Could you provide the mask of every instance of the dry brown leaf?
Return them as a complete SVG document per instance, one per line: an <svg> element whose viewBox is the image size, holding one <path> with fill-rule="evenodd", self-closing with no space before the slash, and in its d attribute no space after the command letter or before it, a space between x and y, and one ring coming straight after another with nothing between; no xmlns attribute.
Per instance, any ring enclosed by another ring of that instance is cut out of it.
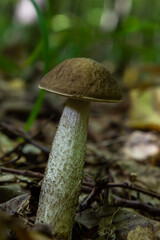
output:
<svg viewBox="0 0 160 240"><path fill-rule="evenodd" d="M148 227L144 227L144 228L141 226L137 226L137 227L129 232L127 236L127 240L155 240L155 235L151 227L150 228Z"/></svg>

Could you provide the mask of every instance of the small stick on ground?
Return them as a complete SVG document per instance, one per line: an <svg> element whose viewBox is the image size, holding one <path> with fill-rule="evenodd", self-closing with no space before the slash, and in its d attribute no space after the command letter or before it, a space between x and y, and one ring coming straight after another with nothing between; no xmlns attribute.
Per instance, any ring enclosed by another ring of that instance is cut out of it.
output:
<svg viewBox="0 0 160 240"><path fill-rule="evenodd" d="M24 142L20 143L15 147L11 150L7 152L2 156L1 155L0 160L2 160L14 153L19 153L22 148L25 144L27 142Z"/></svg>
<svg viewBox="0 0 160 240"><path fill-rule="evenodd" d="M106 189L108 184L108 178L102 178L104 179L100 179L96 180L96 182L90 194L84 202L80 205L79 210L79 211L83 211L90 206L93 201L94 201L95 197L99 195L103 189Z"/></svg>
<svg viewBox="0 0 160 240"><path fill-rule="evenodd" d="M134 186L125 182L123 183L108 183L106 187L109 188L123 188L135 191L141 193L145 194L158 199L160 200L160 195L152 191L147 191L149 190L136 186ZM93 187L94 189L95 183L93 182L88 182L84 181L83 183L82 190L84 189L84 191L86 190L87 192L91 192L92 190Z"/></svg>
<svg viewBox="0 0 160 240"><path fill-rule="evenodd" d="M160 216L160 208L150 206L146 204L144 204L140 201L138 200L130 200L124 199L114 195L112 195L114 200L114 206L119 207L123 207L137 209L147 213L153 216Z"/></svg>
<svg viewBox="0 0 160 240"><path fill-rule="evenodd" d="M14 163L18 161L21 157L21 155L20 153L17 157L9 161L5 162L1 164L0 163L0 167L8 165L12 163Z"/></svg>
<svg viewBox="0 0 160 240"><path fill-rule="evenodd" d="M20 170L8 168L2 167L0 167L0 171L13 174L18 175L26 176L28 177L41 179L43 178L43 174L36 172L35 172L28 170Z"/></svg>
<svg viewBox="0 0 160 240"><path fill-rule="evenodd" d="M119 184L115 183L108 183L108 188L118 188L116 187L124 188L139 192L140 193L142 193L158 199L160 200L160 195L158 195L158 194L151 191L149 191L145 189L139 187L135 187L127 183L123 183Z"/></svg>
<svg viewBox="0 0 160 240"><path fill-rule="evenodd" d="M4 122L0 122L0 127L8 131L18 137L22 137L25 141L24 140L24 144L27 142L33 145L41 150L46 153L49 153L50 151L50 149L42 146L32 139L35 137L41 132L41 130L36 133L32 136L31 136L26 132L25 131L14 126L10 124Z"/></svg>

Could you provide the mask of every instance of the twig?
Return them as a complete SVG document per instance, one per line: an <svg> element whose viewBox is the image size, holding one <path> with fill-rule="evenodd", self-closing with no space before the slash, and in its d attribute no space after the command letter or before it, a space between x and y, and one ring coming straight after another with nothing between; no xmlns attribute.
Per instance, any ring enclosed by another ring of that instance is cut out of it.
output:
<svg viewBox="0 0 160 240"><path fill-rule="evenodd" d="M89 207L91 203L92 203L96 196L98 196L101 192L102 190L107 188L108 180L108 178L102 178L104 179L100 179L96 180L96 182L90 194L84 202L80 205L79 210L79 211L83 211L84 210L88 207Z"/></svg>
<svg viewBox="0 0 160 240"><path fill-rule="evenodd" d="M140 193L142 193L158 199L160 200L160 195L152 191L147 191L149 190L138 187L133 186L127 183L107 183L109 184L105 187L110 188L124 188L139 192ZM92 182L88 182L84 181L83 183L83 187L87 187L86 189L88 190L94 187L95 185L96 184Z"/></svg>
<svg viewBox="0 0 160 240"><path fill-rule="evenodd" d="M19 152L26 142L25 141L21 143L20 143L15 147L11 150L7 152L2 156L0 157L0 161L1 160L11 155L11 154Z"/></svg>
<svg viewBox="0 0 160 240"><path fill-rule="evenodd" d="M48 154L49 154L50 149L42 146L40 145L35 141L32 138L38 135L40 131L35 134L34 136L30 137L28 133L15 127L16 126L10 126L12 125L2 122L0 122L0 127L6 130L19 137L21 137L25 140L19 144L11 150L7 152L2 156L1 155L0 160L2 160L14 153L18 153L18 157L10 161L6 162L2 164L0 164L0 167L15 162L20 158L22 154L21 150L26 143L28 142L38 148L42 151Z"/></svg>
<svg viewBox="0 0 160 240"><path fill-rule="evenodd" d="M25 143L28 142L35 146L41 150L46 153L49 153L50 149L42 146L40 145L35 141L32 139L35 137L39 134L41 130L36 133L32 136L29 136L29 134L23 130L20 129L16 127L4 122L0 122L0 127L1 127L6 130L10 132L16 136L18 137L22 137L25 141Z"/></svg>
<svg viewBox="0 0 160 240"><path fill-rule="evenodd" d="M82 189L81 187L82 192L87 193L91 193L92 189L91 187L82 185Z"/></svg>
<svg viewBox="0 0 160 240"><path fill-rule="evenodd" d="M82 186L82 191L88 192L90 193L86 200L80 205L79 210L79 211L83 211L88 208L95 199L101 192L104 188L104 190L111 188L118 188L116 187L125 188L131 190L139 192L137 193L142 193L158 199L160 200L160 196L159 195L155 193L139 187L135 187L130 185L127 183L123 183L119 184L115 183L107 183L107 179L95 181L97 182L95 183L92 181L86 181L86 179L85 179ZM134 208L136 209L140 209L149 213L153 215L160 215L160 210L157 211L157 208L154 208L149 206L142 203L138 200L135 201L124 199L121 198L116 196L116 199L115 204L118 204L115 206L122 206ZM104 198L106 197L104 196L103 196Z"/></svg>
<svg viewBox="0 0 160 240"><path fill-rule="evenodd" d="M114 195L112 195L114 200L114 206L119 207L125 207L129 208L138 209L142 211L146 212L151 215L154 216L160 216L160 208L152 207L146 204L144 204L138 200L130 200L124 199Z"/></svg>
<svg viewBox="0 0 160 240"><path fill-rule="evenodd" d="M17 175L27 176L28 177L41 179L43 178L43 174L36 172L35 172L28 170L20 170L8 168L2 167L1 166L0 171L8 173L16 174Z"/></svg>
<svg viewBox="0 0 160 240"><path fill-rule="evenodd" d="M21 157L21 155L20 153L17 157L9 161L5 162L1 164L0 163L0 167L8 165L12 163L14 163L18 161Z"/></svg>
<svg viewBox="0 0 160 240"><path fill-rule="evenodd" d="M150 196L156 198L160 200L160 195L159 195L155 193L139 187L135 187L131 185L130 185L127 183L115 184L117 183L108 183L108 188L113 188L117 187L124 188L136 191Z"/></svg>
<svg viewBox="0 0 160 240"><path fill-rule="evenodd" d="M37 142L31 139L27 139L29 140L25 139L26 141L38 148L43 152L47 154L49 154L50 150L51 149L38 144Z"/></svg>
<svg viewBox="0 0 160 240"><path fill-rule="evenodd" d="M111 146L117 144L117 143L121 143L125 142L128 137L128 135L122 135L124 136L120 136L115 139L111 139L104 141L103 141L98 145L105 147Z"/></svg>

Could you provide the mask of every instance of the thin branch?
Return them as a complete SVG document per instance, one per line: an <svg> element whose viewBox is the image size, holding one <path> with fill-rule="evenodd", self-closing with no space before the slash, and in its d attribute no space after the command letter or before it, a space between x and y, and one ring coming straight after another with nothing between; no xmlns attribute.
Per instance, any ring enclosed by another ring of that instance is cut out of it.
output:
<svg viewBox="0 0 160 240"><path fill-rule="evenodd" d="M94 200L96 196L98 196L101 192L102 190L107 188L108 182L108 178L102 178L104 179L100 179L96 180L96 182L91 192L84 202L80 205L79 210L79 211L83 211L88 207L89 207Z"/></svg>
<svg viewBox="0 0 160 240"><path fill-rule="evenodd" d="M149 191L145 189L139 187L135 187L131 185L130 185L127 183L115 184L117 183L108 183L108 188L118 188L116 187L124 188L136 191L140 193L142 193L158 199L160 200L160 195L158 195L158 194L151 191Z"/></svg>
<svg viewBox="0 0 160 240"><path fill-rule="evenodd" d="M8 165L12 163L14 163L18 161L21 157L21 155L20 153L17 157L9 161L5 162L1 164L0 163L0 167Z"/></svg>
<svg viewBox="0 0 160 240"><path fill-rule="evenodd" d="M2 167L0 167L0 171L13 174L25 176L29 177L34 178L42 179L44 175L40 173L31 171L29 170L20 170L8 168Z"/></svg>
<svg viewBox="0 0 160 240"><path fill-rule="evenodd" d="M3 155L0 157L0 160L2 160L14 153L15 153L19 152L26 142L21 142L23 143L20 143L15 147L11 150L7 152Z"/></svg>
<svg viewBox="0 0 160 240"><path fill-rule="evenodd" d="M150 206L146 204L144 204L138 200L130 200L124 199L114 195L112 195L114 200L114 206L119 207L123 207L137 209L147 213L153 216L160 216L160 208Z"/></svg>
<svg viewBox="0 0 160 240"><path fill-rule="evenodd" d="M47 154L49 154L50 150L51 149L38 144L37 142L31 139L27 139L29 140L25 139L26 141L38 148L43 152Z"/></svg>
<svg viewBox="0 0 160 240"><path fill-rule="evenodd" d="M158 199L160 200L160 195L152 191L147 191L149 190L136 186L136 187L127 183L108 183L107 188L123 188L139 192L140 193L142 193ZM95 183L93 182L88 182L84 181L83 183L83 187L87 187L86 189L88 190L93 188L95 185Z"/></svg>
<svg viewBox="0 0 160 240"><path fill-rule="evenodd" d="M85 186L83 184L81 189L83 193L91 193L92 189L91 187Z"/></svg>
<svg viewBox="0 0 160 240"><path fill-rule="evenodd" d="M26 142L30 143L41 150L46 153L49 153L50 151L50 149L42 146L32 139L35 137L41 132L41 130L36 133L32 136L31 136L26 132L25 131L14 126L4 122L0 122L0 127L8 131L18 137L22 137L25 141L26 144Z"/></svg>

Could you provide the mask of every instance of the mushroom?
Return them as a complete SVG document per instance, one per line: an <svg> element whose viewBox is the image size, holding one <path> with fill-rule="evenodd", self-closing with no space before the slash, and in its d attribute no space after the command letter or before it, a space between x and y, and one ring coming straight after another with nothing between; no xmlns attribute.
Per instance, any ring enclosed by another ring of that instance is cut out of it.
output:
<svg viewBox="0 0 160 240"><path fill-rule="evenodd" d="M36 223L49 224L52 228L56 239L71 240L72 229L82 183L87 133L90 104L91 101L108 102L116 102L120 101L122 97L122 93L118 85L103 65L89 58L73 58L66 60L51 70L40 82L39 87L54 93L67 97L68 99L64 108L56 134L53 141L41 189L37 214L36 219Z"/></svg>

